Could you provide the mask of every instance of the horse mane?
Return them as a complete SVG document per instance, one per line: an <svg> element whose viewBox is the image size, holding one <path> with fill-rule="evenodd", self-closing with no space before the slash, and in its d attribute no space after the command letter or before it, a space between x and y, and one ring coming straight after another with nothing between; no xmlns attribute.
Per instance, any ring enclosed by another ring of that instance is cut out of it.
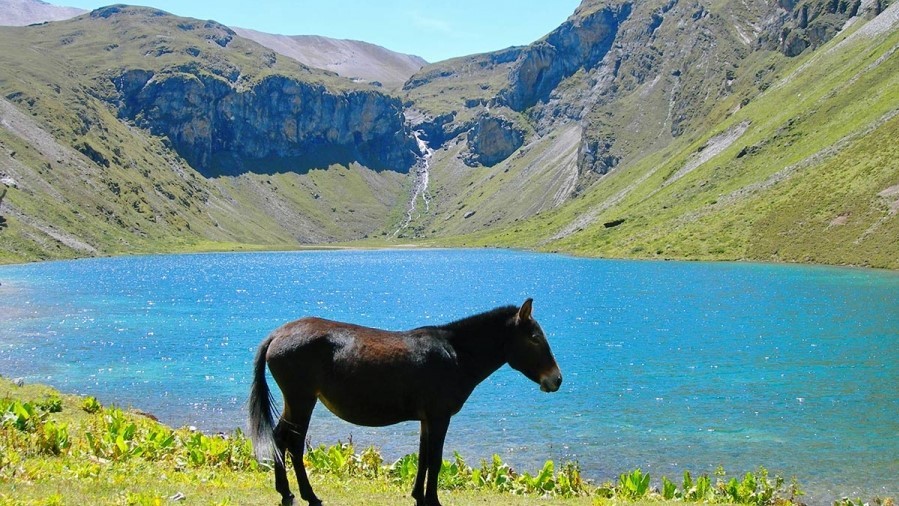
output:
<svg viewBox="0 0 899 506"><path fill-rule="evenodd" d="M449 331L456 335L480 336L486 332L495 331L498 325L503 325L519 311L519 308L513 305L508 305L495 308L491 310L457 320L447 324L439 326L437 328Z"/></svg>

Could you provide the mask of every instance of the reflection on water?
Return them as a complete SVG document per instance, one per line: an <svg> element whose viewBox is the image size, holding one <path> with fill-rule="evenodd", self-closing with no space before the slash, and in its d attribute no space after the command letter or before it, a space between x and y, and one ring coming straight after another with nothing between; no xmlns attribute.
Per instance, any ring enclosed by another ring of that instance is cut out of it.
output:
<svg viewBox="0 0 899 506"><path fill-rule="evenodd" d="M586 474L600 481L637 466L656 475L711 471L720 464L734 474L764 466L787 476L796 475L815 503L840 495L899 495L892 477L899 476L899 365L899 276L890 272L769 265L606 261L504 251L451 250L277 253L158 256L58 262L0 268L0 373L52 384L64 390L95 395L105 402L139 407L174 425L194 425L211 431L242 427L255 347L272 328L306 314L391 329L441 323L534 296L535 314L545 330L566 378L560 392L547 394L517 372L505 367L481 385L451 425L446 448L459 450L471 463L497 452L514 465L530 469L547 459L578 460ZM344 424L318 406L310 433L316 443L352 438L358 446L377 445L393 458L416 450L418 426L414 422L377 430Z"/></svg>

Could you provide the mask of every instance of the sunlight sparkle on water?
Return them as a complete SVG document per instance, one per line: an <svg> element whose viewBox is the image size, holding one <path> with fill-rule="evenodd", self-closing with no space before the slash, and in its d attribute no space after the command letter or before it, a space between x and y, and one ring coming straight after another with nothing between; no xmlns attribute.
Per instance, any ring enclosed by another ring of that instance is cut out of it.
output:
<svg viewBox="0 0 899 506"><path fill-rule="evenodd" d="M441 323L534 296L534 313L545 330L566 379L559 393L544 394L518 373L505 367L484 382L452 423L446 445L473 463L496 452L518 469L533 469L547 459L579 461L586 475L600 481L637 466L656 475L711 472L720 464L732 475L764 467L788 477L795 474L816 503L844 495L899 495L896 484L884 477L898 476L899 348L899 275L887 272L795 266L607 261L492 250L440 250L432 251L363 251L188 255L98 259L0 267L0 374L49 383L65 391L96 395L102 402L140 408L173 425L192 425L211 432L243 427L252 360L258 343L275 327L306 314L391 329ZM310 434L316 444L352 438L359 446L376 445L391 459L416 450L418 427L413 422L383 429L360 428L342 422L317 407Z"/></svg>

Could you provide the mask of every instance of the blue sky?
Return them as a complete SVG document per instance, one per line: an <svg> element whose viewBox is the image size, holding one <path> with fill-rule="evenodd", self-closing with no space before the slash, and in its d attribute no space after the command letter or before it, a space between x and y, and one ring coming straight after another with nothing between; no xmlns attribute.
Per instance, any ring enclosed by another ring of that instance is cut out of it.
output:
<svg viewBox="0 0 899 506"><path fill-rule="evenodd" d="M240 0L122 0L126 3L152 6L178 15L204 19L213 19L228 25L287 35L306 34L367 41L400 52L419 55L432 62L453 57L501 49L509 46L529 44L559 26L575 9L581 0L451 0L447 1L423 0ZM91 9L117 2L113 0L49 0L55 4Z"/></svg>

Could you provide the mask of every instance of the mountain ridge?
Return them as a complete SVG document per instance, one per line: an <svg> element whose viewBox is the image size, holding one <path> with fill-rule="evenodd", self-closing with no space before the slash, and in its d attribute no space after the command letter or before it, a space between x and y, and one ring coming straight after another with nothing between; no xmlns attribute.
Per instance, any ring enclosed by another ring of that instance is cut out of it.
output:
<svg viewBox="0 0 899 506"><path fill-rule="evenodd" d="M899 177L890 137L897 131L897 4L878 0L840 3L812 0L781 2L710 0L704 2L587 0L558 28L533 44L426 65L397 89L388 90L296 64L285 71L279 54L244 41L236 31L203 22L150 16L150 21L196 26L189 31L169 27L167 44L139 42L160 62L178 60L174 65L121 67L139 76L132 88L145 94L143 102L104 76L72 85L27 59L0 69L0 88L11 105L39 120L39 128L91 169L115 197L87 207L93 220L101 220L109 238L74 230L63 209L43 220L102 253L255 244L267 247L367 239L369 244L389 245L397 241L447 245L509 246L617 257L820 262L898 268L895 190ZM1 249L7 261L93 254L64 245L22 218L38 219L14 187L1 205L15 210L1 234L15 239ZM309 103L304 94L278 95L284 86L257 87L275 77L259 63L270 59L300 89L315 81L323 96L341 97L336 108L319 101L309 111L262 104ZM0 141L19 163L12 179L47 178L40 167L57 162L46 152L23 161L30 140L0 131ZM78 44L59 44L84 28L63 31L53 23L17 35L44 33L56 42L35 44L48 55L93 61L76 53ZM304 131L294 126L324 112L358 118L329 131L323 122ZM341 140L360 123L385 136L364 150L366 136ZM51 84L47 93L13 84L30 73ZM130 156L151 166L137 183L122 161ZM224 169L209 171L204 156L236 152ZM172 81L177 94L150 95L157 81ZM237 111L251 111L239 136L229 118ZM282 144L303 131L313 135L309 144ZM380 105L374 108L347 99L362 92ZM129 136L142 139L146 149L121 143ZM117 39L122 51L144 39ZM68 116L57 96L82 112ZM188 97L187 102L158 101L162 95ZM154 190L156 179L171 181L172 186ZM375 121L381 106L391 120ZM60 133L76 132L74 142Z"/></svg>
<svg viewBox="0 0 899 506"><path fill-rule="evenodd" d="M24 26L36 23L64 20L86 13L87 11L79 8L58 6L39 0L3 0L0 4L0 26Z"/></svg>
<svg viewBox="0 0 899 506"><path fill-rule="evenodd" d="M294 59L308 66L331 71L351 79L379 83L389 89L399 89L407 79L427 63L423 58L394 52L382 47L362 41L336 39L314 35L275 35L244 28L234 27L235 32L241 36L255 41L281 54Z"/></svg>
<svg viewBox="0 0 899 506"><path fill-rule="evenodd" d="M328 38L317 35L287 35L271 34L246 28L231 27L239 36L255 41L276 52L311 67L330 71L347 78L380 83L390 89L398 88L416 71L427 63L422 57L395 52L369 42ZM0 0L0 26L23 26L70 19L88 12L84 9L54 5L40 0Z"/></svg>

